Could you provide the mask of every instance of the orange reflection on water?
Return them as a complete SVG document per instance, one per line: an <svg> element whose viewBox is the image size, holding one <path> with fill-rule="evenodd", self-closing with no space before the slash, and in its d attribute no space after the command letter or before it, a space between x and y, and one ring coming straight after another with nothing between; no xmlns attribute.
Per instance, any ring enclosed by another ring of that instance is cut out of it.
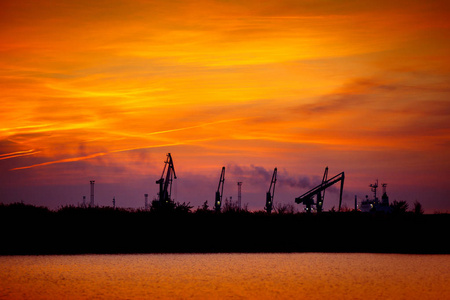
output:
<svg viewBox="0 0 450 300"><path fill-rule="evenodd" d="M308 253L306 254L200 254L108 255L48 256L30 256L0 257L0 298L5 299L186 299L361 299L444 299L450 297L450 287L448 279L450 274L450 256L444 255L343 254L328 254Z"/></svg>

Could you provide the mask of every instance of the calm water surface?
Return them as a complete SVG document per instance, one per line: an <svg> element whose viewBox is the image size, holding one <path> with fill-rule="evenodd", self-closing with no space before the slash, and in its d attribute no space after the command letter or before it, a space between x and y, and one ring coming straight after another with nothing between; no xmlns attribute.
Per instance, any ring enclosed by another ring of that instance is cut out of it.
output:
<svg viewBox="0 0 450 300"><path fill-rule="evenodd" d="M0 299L201 299L450 299L450 255L337 254L306 253L304 254L170 254L106 255L42 256L22 256L0 257Z"/></svg>

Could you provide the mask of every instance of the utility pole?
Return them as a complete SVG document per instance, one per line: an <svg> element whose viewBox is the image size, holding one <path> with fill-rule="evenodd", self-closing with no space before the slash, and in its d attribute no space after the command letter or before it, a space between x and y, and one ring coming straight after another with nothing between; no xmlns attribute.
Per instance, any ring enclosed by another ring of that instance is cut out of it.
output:
<svg viewBox="0 0 450 300"><path fill-rule="evenodd" d="M241 210L241 190L242 182L237 182L238 188L238 209Z"/></svg>

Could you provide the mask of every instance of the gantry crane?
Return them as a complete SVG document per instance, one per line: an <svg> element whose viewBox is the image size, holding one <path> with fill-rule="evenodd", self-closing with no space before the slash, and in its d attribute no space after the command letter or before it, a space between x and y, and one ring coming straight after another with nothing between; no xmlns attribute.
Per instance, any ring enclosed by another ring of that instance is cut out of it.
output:
<svg viewBox="0 0 450 300"><path fill-rule="evenodd" d="M171 201L171 197L172 183L173 179L177 179L172 158L170 153L168 153L167 156L162 174L160 179L155 182L160 185L159 186L159 193L158 195L160 204L163 205L167 204Z"/></svg>
<svg viewBox="0 0 450 300"><path fill-rule="evenodd" d="M311 212L311 206L315 204L317 211L319 214L322 210L324 198L326 188L327 188L340 181L341 183L340 190L340 194L339 207L338 212L341 208L343 188L345 176L344 171L331 178L327 180L328 172L328 167L327 167L324 174L323 178L322 183L309 191L298 197L294 200L298 204L303 203L306 207L306 212ZM313 196L317 196L317 200L314 204Z"/></svg>
<svg viewBox="0 0 450 300"><path fill-rule="evenodd" d="M274 196L275 186L277 178L277 168L274 168L274 170L268 192L266 194L266 205L264 209L266 210L268 214L270 214L272 210L273 206L273 202Z"/></svg>
<svg viewBox="0 0 450 300"><path fill-rule="evenodd" d="M215 210L216 212L220 212L221 208L223 192L225 177L225 167L222 167L222 169L219 181L218 188L215 194Z"/></svg>

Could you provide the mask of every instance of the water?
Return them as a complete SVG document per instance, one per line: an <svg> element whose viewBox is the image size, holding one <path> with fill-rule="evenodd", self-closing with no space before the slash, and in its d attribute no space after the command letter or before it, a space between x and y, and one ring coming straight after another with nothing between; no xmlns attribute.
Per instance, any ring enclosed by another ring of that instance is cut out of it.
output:
<svg viewBox="0 0 450 300"><path fill-rule="evenodd" d="M85 255L63 256L22 256L0 257L0 299L215 299L428 299L450 299L450 255L342 254L303 253L305 254L153 254L131 255Z"/></svg>

